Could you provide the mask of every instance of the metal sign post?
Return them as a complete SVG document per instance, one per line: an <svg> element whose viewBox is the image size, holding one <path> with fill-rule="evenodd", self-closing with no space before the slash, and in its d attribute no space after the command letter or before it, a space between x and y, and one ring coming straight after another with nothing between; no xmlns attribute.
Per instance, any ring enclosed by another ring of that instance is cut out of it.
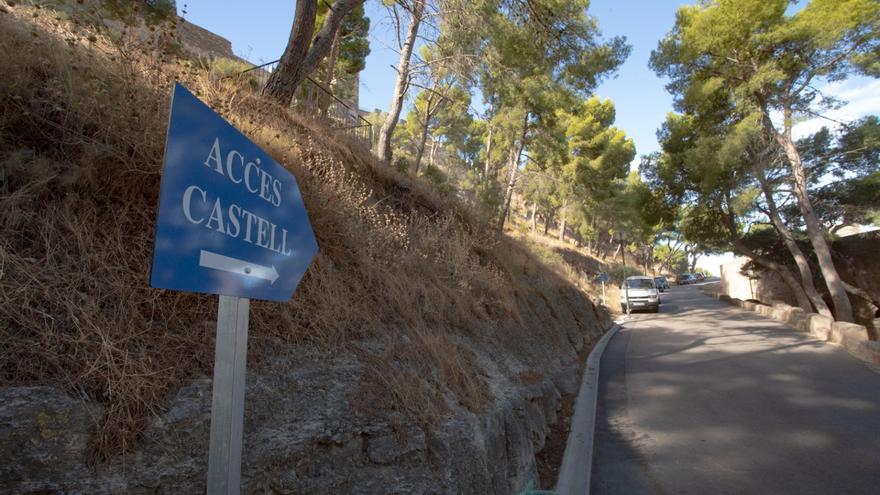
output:
<svg viewBox="0 0 880 495"><path fill-rule="evenodd" d="M250 299L281 301L289 300L317 252L318 248L296 180L293 175L181 85L174 86L164 161L150 285L159 288L219 295L208 465L207 493L228 495L240 493L247 342Z"/></svg>
<svg viewBox="0 0 880 495"><path fill-rule="evenodd" d="M212 398L207 490L207 494L238 494L240 489L240 479L243 436L243 420L249 311L249 299L222 295L219 298Z"/></svg>
<svg viewBox="0 0 880 495"><path fill-rule="evenodd" d="M629 316L631 313L631 305L629 299L628 292L629 286L628 288L627 278L625 258L625 248L622 247L623 271L624 282L623 283L625 292L626 308L626 314Z"/></svg>
<svg viewBox="0 0 880 495"><path fill-rule="evenodd" d="M622 259L623 271L623 283L625 296L626 306L626 313L628 317L631 313L631 306L628 295L628 289L626 267L625 254L624 235L619 235L620 242Z"/></svg>
<svg viewBox="0 0 880 495"><path fill-rule="evenodd" d="M600 274L599 279L601 283L602 295L602 305L606 305L605 287L605 283L609 280L609 276L604 272Z"/></svg>

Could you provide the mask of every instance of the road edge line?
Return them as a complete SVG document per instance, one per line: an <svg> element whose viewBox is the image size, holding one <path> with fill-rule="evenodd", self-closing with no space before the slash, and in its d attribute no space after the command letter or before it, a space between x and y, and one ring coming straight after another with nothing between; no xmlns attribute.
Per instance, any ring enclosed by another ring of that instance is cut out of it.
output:
<svg viewBox="0 0 880 495"><path fill-rule="evenodd" d="M571 422L571 430L566 445L555 490L560 495L589 495L592 467L593 447L599 384L598 382L601 358L608 343L622 326L616 322L600 339L589 354Z"/></svg>

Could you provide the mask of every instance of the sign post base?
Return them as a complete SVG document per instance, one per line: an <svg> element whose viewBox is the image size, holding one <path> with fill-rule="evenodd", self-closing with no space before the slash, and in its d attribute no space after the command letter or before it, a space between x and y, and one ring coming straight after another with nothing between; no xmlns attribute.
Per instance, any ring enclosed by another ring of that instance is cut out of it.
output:
<svg viewBox="0 0 880 495"><path fill-rule="evenodd" d="M240 493L241 477L241 462L243 435L243 419L249 311L249 299L232 296L219 296L212 400L207 489L208 494L236 495Z"/></svg>

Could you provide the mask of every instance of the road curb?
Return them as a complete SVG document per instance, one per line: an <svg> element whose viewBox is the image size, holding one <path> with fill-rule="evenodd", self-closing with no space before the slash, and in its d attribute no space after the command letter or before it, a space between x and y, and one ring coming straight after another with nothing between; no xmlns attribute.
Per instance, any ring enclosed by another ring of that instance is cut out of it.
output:
<svg viewBox="0 0 880 495"><path fill-rule="evenodd" d="M866 326L843 322L837 322L830 318L816 313L808 313L799 308L780 302L768 304L735 298L727 294L712 292L703 292L708 296L744 310L758 314L768 319L778 321L798 331L806 333L822 342L839 345L852 356L873 368L880 365L880 341L871 340Z"/></svg>
<svg viewBox="0 0 880 495"><path fill-rule="evenodd" d="M616 322L596 344L587 359L586 366L571 422L571 430L566 444L555 492L560 495L589 495L592 466L593 448L598 392L598 381L601 358L608 343L622 326Z"/></svg>

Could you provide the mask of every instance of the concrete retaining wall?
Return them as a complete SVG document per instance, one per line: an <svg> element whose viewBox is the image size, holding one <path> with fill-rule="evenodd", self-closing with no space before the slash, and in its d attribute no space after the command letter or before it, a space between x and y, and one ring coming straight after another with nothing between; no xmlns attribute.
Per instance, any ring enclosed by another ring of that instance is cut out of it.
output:
<svg viewBox="0 0 880 495"><path fill-rule="evenodd" d="M831 247L835 255L835 260L840 259L841 263L835 262L841 278L874 294L880 294L880 257L875 255L880 249L880 230L847 236L834 240ZM745 275L741 272L748 259L742 257L738 257L732 261L720 266L721 288L720 292L742 300L751 299L759 301L770 301L777 300L796 306L797 302L790 289L777 274L767 271L760 272ZM872 321L879 318L880 314L875 313L876 308L860 297L850 296L856 322L866 326L873 336L870 340L880 340L880 321ZM824 283L818 271L814 270L814 283L828 302L830 298L824 288Z"/></svg>
<svg viewBox="0 0 880 495"><path fill-rule="evenodd" d="M741 270L748 260L747 258L738 257L733 261L720 266L721 293L727 294L731 297L744 300L749 299L764 301L776 300L793 305L796 301L787 285L774 272L762 273L760 278L750 278L742 274Z"/></svg>

